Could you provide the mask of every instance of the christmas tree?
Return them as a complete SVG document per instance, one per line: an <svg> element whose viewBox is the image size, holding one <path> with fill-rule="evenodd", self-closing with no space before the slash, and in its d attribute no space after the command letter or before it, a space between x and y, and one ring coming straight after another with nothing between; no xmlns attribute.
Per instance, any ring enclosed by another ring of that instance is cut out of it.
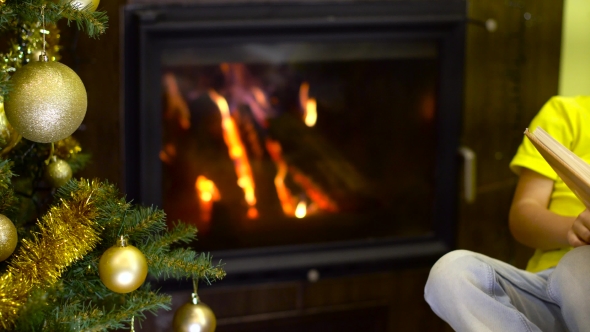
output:
<svg viewBox="0 0 590 332"><path fill-rule="evenodd" d="M133 321L143 319L146 313L169 307L171 297L154 290L146 280L191 278L195 287L193 301L180 308L175 315L175 331L188 331L191 323L200 326L199 331L214 331L215 317L207 306L199 302L195 291L199 280L209 283L223 278L225 273L220 265L214 263L208 254L195 252L189 245L196 238L196 229L179 221L168 228L164 211L154 207L146 207L132 204L111 184L99 180L77 179L73 176L90 160L72 135L83 120L86 110L86 93L83 84L74 71L59 62L59 32L55 25L62 19L93 37L99 37L107 28L107 14L97 10L99 0L83 0L48 2L37 0L0 0L0 26L8 42L0 64L0 234L0 330L15 331L103 331L115 329L133 329Z"/></svg>

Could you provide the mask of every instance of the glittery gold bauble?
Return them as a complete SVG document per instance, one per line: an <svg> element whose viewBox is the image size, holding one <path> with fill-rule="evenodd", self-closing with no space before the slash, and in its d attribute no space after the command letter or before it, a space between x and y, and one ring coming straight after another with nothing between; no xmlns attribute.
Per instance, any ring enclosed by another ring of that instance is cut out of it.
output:
<svg viewBox="0 0 590 332"><path fill-rule="evenodd" d="M147 261L143 253L138 249L132 245L128 245L124 239L119 239L116 245L106 250L101 257L99 261L99 276L104 285L111 290L118 293L128 293L135 290L141 286L147 277L148 269Z"/></svg>
<svg viewBox="0 0 590 332"><path fill-rule="evenodd" d="M0 215L0 261L6 260L14 251L16 247L18 240L17 232L16 228L9 218L1 214Z"/></svg>
<svg viewBox="0 0 590 332"><path fill-rule="evenodd" d="M214 332L216 327L216 318L212 310L205 304L200 302L196 304L189 302L180 307L175 313L173 319L173 332L190 332L194 331L207 332Z"/></svg>
<svg viewBox="0 0 590 332"><path fill-rule="evenodd" d="M99 4L99 0L74 0L70 3L76 8L81 9L88 8L87 10L91 11L95 11L97 8Z"/></svg>
<svg viewBox="0 0 590 332"><path fill-rule="evenodd" d="M55 158L54 160L50 162L45 169L45 178L53 187L58 188L62 186L70 180L72 176L72 170L69 164L65 160Z"/></svg>
<svg viewBox="0 0 590 332"><path fill-rule="evenodd" d="M5 102L5 112L8 120L15 130L28 140L43 143L54 142L69 136L78 128L85 116L87 105L86 90L81 80L75 72L65 65L58 62L43 62L32 62L17 70L11 78L12 89L9 93Z"/></svg>
<svg viewBox="0 0 590 332"><path fill-rule="evenodd" d="M4 107L4 103L0 101L0 156L6 153L16 145L21 139L21 135L17 133L8 121L5 114Z"/></svg>

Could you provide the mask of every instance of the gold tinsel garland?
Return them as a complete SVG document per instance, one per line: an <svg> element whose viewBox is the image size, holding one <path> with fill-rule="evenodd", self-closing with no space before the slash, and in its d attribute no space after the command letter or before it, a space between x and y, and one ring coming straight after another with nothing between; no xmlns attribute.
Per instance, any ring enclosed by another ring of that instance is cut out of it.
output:
<svg viewBox="0 0 590 332"><path fill-rule="evenodd" d="M0 71L10 73L15 71L23 65L23 62L38 61L38 57L43 48L43 34L46 38L46 52L50 61L59 61L61 57L58 52L62 49L59 45L60 36L60 32L56 25L52 24L47 24L45 29L41 29L41 22L33 25L21 25L19 37L25 45L21 45L16 42L12 42L7 52L0 55Z"/></svg>
<svg viewBox="0 0 590 332"><path fill-rule="evenodd" d="M99 243L99 227L93 220L98 214L97 208L93 204L99 194L99 183L82 180L78 182L78 189L72 193L68 199L62 199L60 203L52 207L46 215L38 222L39 232L35 234L31 240L23 239L20 248L10 261L7 272L0 277L0 326L7 329L15 323L19 311L26 302L29 294L35 287L49 287L56 283L65 269L73 263L86 255Z"/></svg>

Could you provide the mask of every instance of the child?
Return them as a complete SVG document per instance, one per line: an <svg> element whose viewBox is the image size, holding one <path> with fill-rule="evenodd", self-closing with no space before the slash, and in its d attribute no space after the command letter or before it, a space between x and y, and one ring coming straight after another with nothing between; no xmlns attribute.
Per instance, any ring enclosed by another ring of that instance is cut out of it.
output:
<svg viewBox="0 0 590 332"><path fill-rule="evenodd" d="M549 166L528 140L524 139L509 166L519 177L509 215L510 231L517 241L536 249L525 271L484 255L464 250L453 251L440 258L432 268L425 289L425 298L435 313L458 331L590 331L590 245L590 213ZM529 128L532 132L538 125L583 159L590 163L590 96L578 97L554 97L547 102L533 120Z"/></svg>

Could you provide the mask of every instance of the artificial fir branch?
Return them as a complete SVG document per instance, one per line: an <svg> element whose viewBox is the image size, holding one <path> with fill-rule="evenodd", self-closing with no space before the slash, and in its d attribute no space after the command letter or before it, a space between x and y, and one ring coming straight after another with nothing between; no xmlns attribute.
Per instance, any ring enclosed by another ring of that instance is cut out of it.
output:
<svg viewBox="0 0 590 332"><path fill-rule="evenodd" d="M86 32L89 36L94 38L104 33L108 26L108 17L105 12L99 11L91 11L75 7L69 0L62 0L58 2L39 0L7 0L1 7L11 11L9 12L14 15L11 20L3 23L0 19L0 29L4 30L13 28L14 21L17 17L21 22L41 22L43 18L41 12L43 5L45 5L44 14L46 24L55 23L62 18L66 18L68 22L75 21L79 29Z"/></svg>
<svg viewBox="0 0 590 332"><path fill-rule="evenodd" d="M153 254L154 255L164 254L170 251L170 246L178 243L187 244L196 239L197 229L190 225L178 221L169 231L161 235L157 235L147 243L143 245L144 250Z"/></svg>
<svg viewBox="0 0 590 332"><path fill-rule="evenodd" d="M122 228L122 234L129 234L129 239L133 242L147 242L151 240L151 235L159 233L166 229L165 218L164 212L153 207L141 207L141 206L134 210L131 217L127 217Z"/></svg>
<svg viewBox="0 0 590 332"><path fill-rule="evenodd" d="M158 294L151 290L148 285L143 287L127 295L111 294L110 298L106 298L100 303L91 303L87 301L76 300L65 304L56 309L45 323L46 327L48 331L105 331L109 329L123 328L128 326L128 321L133 317L138 320L145 319L145 312L155 313L159 309L170 310L171 297L166 294ZM116 305L109 307L103 303L116 303Z"/></svg>
<svg viewBox="0 0 590 332"><path fill-rule="evenodd" d="M15 222L19 232L19 247L9 260L0 264L0 329L12 329L20 331L100 331L127 327L132 316L141 321L145 313L169 308L170 296L160 294L145 284L139 289L127 294L117 294L103 286L98 273L98 262L103 252L115 243L121 232L147 256L151 275L160 278L186 278L203 279L209 282L221 279L226 275L220 264L214 265L209 254L199 254L190 249L177 247L191 243L196 239L196 228L179 223L167 230L165 213L157 208L134 206L123 197L114 186L105 181L72 180L56 191L44 185L42 176L50 145L35 143L22 139L0 154L0 213L13 211L25 216L24 203L37 206L35 218L21 218ZM10 41L8 50L0 55L0 103L10 89L9 76L33 58L46 38L49 42L47 50L51 60L59 60L59 43L51 43L51 37L59 38L58 30L52 30L58 20L66 18L68 25L74 20L78 28L94 39L106 31L108 20L105 12L93 12L76 8L67 0L48 1L44 0L0 0L0 30L16 32L20 41ZM88 162L89 156L81 153L79 145L72 137L55 144L55 155L69 163L75 173ZM12 172L21 175L14 179ZM45 28L40 23L44 17ZM39 222L30 223L39 217Z"/></svg>

